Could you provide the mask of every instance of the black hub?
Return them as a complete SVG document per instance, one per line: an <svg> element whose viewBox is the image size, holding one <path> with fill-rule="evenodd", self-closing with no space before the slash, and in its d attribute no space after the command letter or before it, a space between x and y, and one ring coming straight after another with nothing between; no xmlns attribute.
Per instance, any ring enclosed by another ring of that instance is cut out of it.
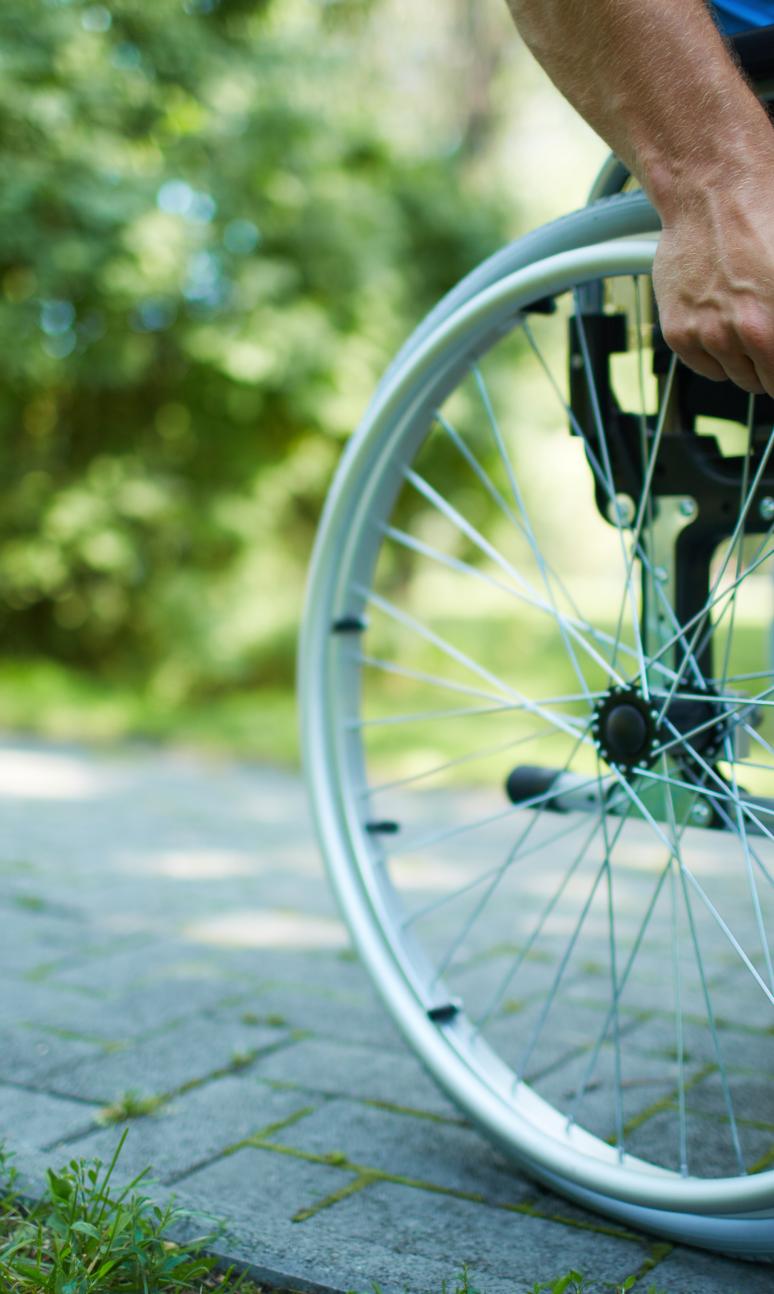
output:
<svg viewBox="0 0 774 1294"><path fill-rule="evenodd" d="M653 704L649 704L635 688L613 688L603 699L598 706L593 719L592 730L598 750L608 764L628 769L648 765L655 757L655 752L660 743L657 722L658 712Z"/></svg>
<svg viewBox="0 0 774 1294"><path fill-rule="evenodd" d="M658 756L659 749L667 745L671 759L685 766L693 765L698 772L704 764L712 764L721 753L726 727L721 704L709 693L706 698L676 694L670 699L664 718L659 722L658 717L663 707L665 696L654 694L648 702L635 687L618 687L610 690L598 705L593 718L592 731L597 748L607 763L625 770L649 767ZM687 740L683 744L677 739L683 734Z"/></svg>

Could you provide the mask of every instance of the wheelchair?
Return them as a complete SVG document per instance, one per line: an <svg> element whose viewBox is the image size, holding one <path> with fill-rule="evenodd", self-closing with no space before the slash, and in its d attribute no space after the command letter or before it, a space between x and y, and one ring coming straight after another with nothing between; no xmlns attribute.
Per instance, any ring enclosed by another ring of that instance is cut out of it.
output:
<svg viewBox="0 0 774 1294"><path fill-rule="evenodd" d="M464 279L422 322L386 372L342 460L325 506L310 572L299 654L302 741L316 827L334 889L357 948L387 1008L428 1071L501 1154L545 1185L611 1218L679 1241L756 1258L774 1258L774 672L771 629L774 564L774 401L702 379L678 362L662 338L650 279L659 219L642 192L626 192L627 172L612 158L596 181L589 205L503 248ZM738 55L764 101L774 98L774 27L735 39Z"/></svg>

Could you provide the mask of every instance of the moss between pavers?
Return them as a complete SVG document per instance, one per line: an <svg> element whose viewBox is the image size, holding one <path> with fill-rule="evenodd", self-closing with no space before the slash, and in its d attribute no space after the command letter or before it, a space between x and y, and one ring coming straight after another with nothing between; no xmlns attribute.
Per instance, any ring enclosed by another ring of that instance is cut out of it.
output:
<svg viewBox="0 0 774 1294"><path fill-rule="evenodd" d="M641 1237L626 1228L595 1221L572 1217L544 1210L529 1202L514 1204L489 1201L481 1192L470 1192L396 1174L353 1162L341 1151L332 1151L322 1155L262 1139L254 1135L228 1148L223 1154L231 1154L247 1147L280 1154L312 1163L336 1167L355 1176L356 1181L329 1195L293 1217L294 1222L306 1220L367 1185L379 1182L394 1184L466 1201L505 1211L526 1215L577 1229L628 1241L642 1243ZM300 1112L289 1120L295 1122L301 1117Z"/></svg>
<svg viewBox="0 0 774 1294"><path fill-rule="evenodd" d="M657 1115L673 1108L675 1103L678 1099L678 1090L675 1091L653 1103L627 1121L623 1128L623 1136L626 1137ZM705 1066L684 1083L683 1091L688 1092L699 1083L716 1071L716 1065L710 1064ZM616 1139L613 1137L608 1139L612 1144Z"/></svg>
<svg viewBox="0 0 774 1294"><path fill-rule="evenodd" d="M95 1122L101 1125L128 1121L153 1115L176 1098L223 1078L244 1072L256 1059L269 1055L296 1040L292 1038L284 1038L280 1042L245 1052L235 1052L229 1063L203 1076L199 1076L162 1093L140 1093L133 1089L120 1093L110 1105L102 1107L95 1116Z"/></svg>
<svg viewBox="0 0 774 1294"><path fill-rule="evenodd" d="M757 1026L737 1020L715 1015L714 1022L717 1029L759 1037L770 1036L774 1033L774 1026ZM674 1018L673 1012L656 1008L628 1007L622 1004L620 1010L627 1020L647 1023L656 1020L663 1020L673 1024ZM692 1025L702 1029L707 1028L707 1017L698 1013L683 1010L682 1018L685 1025ZM603 1011L609 1003L608 999L603 999L578 995L574 1000L579 1005L593 1008ZM642 1049L647 1052L657 1054L655 1049Z"/></svg>
<svg viewBox="0 0 774 1294"><path fill-rule="evenodd" d="M470 1125L466 1119L442 1115L437 1113L386 1101L369 1098L359 1098L348 1096L349 1100L358 1101L363 1105L388 1112L415 1118L447 1126L469 1127Z"/></svg>
<svg viewBox="0 0 774 1294"><path fill-rule="evenodd" d="M774 1145L770 1150L761 1156L748 1167L748 1172L753 1174L762 1172L770 1168L774 1167Z"/></svg>

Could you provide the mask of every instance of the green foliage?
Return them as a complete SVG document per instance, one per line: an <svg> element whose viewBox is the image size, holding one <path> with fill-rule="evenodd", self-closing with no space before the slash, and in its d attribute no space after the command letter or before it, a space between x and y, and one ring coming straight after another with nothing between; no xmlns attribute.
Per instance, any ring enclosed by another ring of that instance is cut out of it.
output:
<svg viewBox="0 0 774 1294"><path fill-rule="evenodd" d="M388 353L426 306L502 238L502 216L450 157L396 144L359 66L372 6L355 0L331 5L255 0L7 0L0 9L0 161L4 177L0 203L0 494L0 628L10 653L37 653L115 679L147 679L161 701L209 695L232 686L289 683L301 583L324 490L341 444L354 426Z"/></svg>
<svg viewBox="0 0 774 1294"><path fill-rule="evenodd" d="M256 1294L254 1285L214 1275L214 1260L203 1255L202 1249L209 1236L180 1245L171 1239L171 1227L190 1215L171 1205L161 1208L136 1190L144 1172L119 1192L112 1189L111 1180L126 1134L124 1134L107 1169L98 1161L73 1160L58 1172L49 1169L47 1195L29 1211L19 1206L11 1177L0 1205L0 1278L6 1294L172 1294L176 1291L197 1294L210 1290L228 1294ZM7 1158L0 1165L8 1178Z"/></svg>
<svg viewBox="0 0 774 1294"><path fill-rule="evenodd" d="M531 1294L588 1294L589 1287L584 1276L575 1270L571 1270L563 1276L553 1281L535 1283L532 1288ZM634 1288L638 1280L637 1275L631 1275L622 1283L609 1286L612 1294L624 1294ZM666 1294L650 1284L646 1294Z"/></svg>
<svg viewBox="0 0 774 1294"><path fill-rule="evenodd" d="M164 1102L164 1098L157 1095L145 1096L130 1089L117 1098L115 1102L103 1108L97 1115L98 1122L108 1125L124 1122L132 1119L144 1117L156 1113Z"/></svg>

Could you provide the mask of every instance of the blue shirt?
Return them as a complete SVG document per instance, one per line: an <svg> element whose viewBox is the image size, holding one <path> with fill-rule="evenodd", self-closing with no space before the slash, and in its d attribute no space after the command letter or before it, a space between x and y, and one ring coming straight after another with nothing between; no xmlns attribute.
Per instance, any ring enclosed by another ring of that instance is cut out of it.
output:
<svg viewBox="0 0 774 1294"><path fill-rule="evenodd" d="M713 5L719 25L728 35L774 24L774 0L713 0Z"/></svg>

